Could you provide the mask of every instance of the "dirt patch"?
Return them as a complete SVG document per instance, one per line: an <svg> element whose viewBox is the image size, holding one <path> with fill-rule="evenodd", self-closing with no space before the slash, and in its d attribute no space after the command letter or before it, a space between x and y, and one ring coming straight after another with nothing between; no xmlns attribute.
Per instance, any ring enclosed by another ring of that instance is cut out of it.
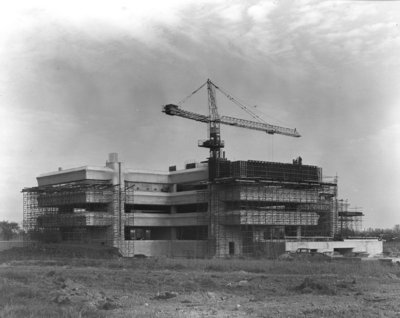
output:
<svg viewBox="0 0 400 318"><path fill-rule="evenodd" d="M358 290L356 286L356 279L354 278L339 280L334 277L306 277L301 284L295 287L294 290L303 293L310 293L322 295L337 295L338 293L346 291L357 292Z"/></svg>
<svg viewBox="0 0 400 318"><path fill-rule="evenodd" d="M218 269L225 265L229 267L224 271L209 272L205 267L214 265L209 259L204 267L199 260L182 260L182 266L175 260L113 260L99 259L94 262L83 259L61 265L48 259L41 261L33 261L9 261L0 266L0 317L91 317L153 317L157 318L176 317L320 317L376 317L383 313L389 317L399 316L400 310L399 282L396 278L400 272L400 268L383 266L370 262L363 264L323 264L290 262L291 266L285 267L289 262L247 262L243 270L237 270L243 263L215 261ZM259 269L265 269L262 274L255 272ZM167 265L163 269L163 261Z"/></svg>
<svg viewBox="0 0 400 318"><path fill-rule="evenodd" d="M105 293L103 292L91 289L80 283L74 281L70 279L65 279L62 277L57 277L53 281L57 288L49 294L49 299L53 302L60 305L77 305L85 307L90 307L103 310L110 310L115 309L121 307L118 297L107 297Z"/></svg>
<svg viewBox="0 0 400 318"><path fill-rule="evenodd" d="M302 283L298 286L295 287L295 290L300 292L303 293L312 293L324 295L335 295L337 292L336 286L332 286L329 282L321 280L320 278L306 277Z"/></svg>

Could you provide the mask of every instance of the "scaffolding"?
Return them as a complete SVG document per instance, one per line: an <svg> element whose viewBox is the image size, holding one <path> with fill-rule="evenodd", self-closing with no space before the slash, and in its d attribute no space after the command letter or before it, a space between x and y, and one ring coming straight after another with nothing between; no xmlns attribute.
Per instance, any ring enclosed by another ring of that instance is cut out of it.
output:
<svg viewBox="0 0 400 318"><path fill-rule="evenodd" d="M216 163L216 167L210 170L213 178L210 184L209 233L209 252L216 257L222 257L238 255L249 256L266 256L275 257L283 253L285 248L284 242L288 240L302 240L307 239L328 240L333 238L337 230L337 214L336 207L337 183L322 182L322 171L319 167L264 162L248 161L230 162L224 159Z"/></svg>
<svg viewBox="0 0 400 318"><path fill-rule="evenodd" d="M321 168L297 163L289 164L254 161L233 161L211 158L208 163L209 179L194 180L177 183L148 181L142 178L140 182L123 180L121 184L113 184L111 180L85 180L23 189L24 211L24 227L30 240L44 239L52 241L100 244L118 248L123 256L131 257L150 253L175 257L203 257L260 256L275 257L285 252L285 241L331 240L338 234L361 229L362 212L351 210L346 201L337 199L337 178L330 182L323 180Z"/></svg>
<svg viewBox="0 0 400 318"><path fill-rule="evenodd" d="M338 200L338 221L339 233L341 237L352 236L357 235L362 229L362 219L364 215L360 208L355 207L355 208L350 207L350 205L347 200Z"/></svg>
<svg viewBox="0 0 400 318"><path fill-rule="evenodd" d="M93 243L111 246L113 245L115 235L111 229L114 223L115 215L115 207L118 206L116 193L118 193L117 188L108 181L88 180L83 181L26 188L22 190L24 203L23 210L24 217L23 226L28 235L27 240L40 240L50 242L66 242Z"/></svg>

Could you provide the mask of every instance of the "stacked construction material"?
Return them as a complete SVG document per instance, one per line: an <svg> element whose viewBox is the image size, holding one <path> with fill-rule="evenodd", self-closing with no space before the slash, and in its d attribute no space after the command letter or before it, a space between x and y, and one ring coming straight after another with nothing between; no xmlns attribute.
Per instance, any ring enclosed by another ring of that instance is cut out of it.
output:
<svg viewBox="0 0 400 318"><path fill-rule="evenodd" d="M255 178L269 180L296 182L322 182L322 169L316 166L273 162L255 161L236 161L232 162L225 159L210 159L209 165L210 175L220 178L232 177L239 178Z"/></svg>
<svg viewBox="0 0 400 318"><path fill-rule="evenodd" d="M302 165L296 164L290 164L273 162L253 161L249 161L245 162L238 162L234 165L240 167L239 176L234 174L238 171L233 168L233 176L252 178L260 178L269 180L286 181L292 181L296 182L305 181L312 181L317 182L321 181L321 169L315 166Z"/></svg>

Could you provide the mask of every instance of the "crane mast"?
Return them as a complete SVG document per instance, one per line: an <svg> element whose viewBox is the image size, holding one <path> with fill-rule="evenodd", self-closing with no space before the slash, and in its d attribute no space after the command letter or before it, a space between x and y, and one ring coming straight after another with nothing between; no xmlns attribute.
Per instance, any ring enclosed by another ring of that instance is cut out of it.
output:
<svg viewBox="0 0 400 318"><path fill-rule="evenodd" d="M220 120L216 104L216 99L215 88L211 81L208 78L207 82L208 100L209 111L210 117L208 127L209 132L208 133L209 139L204 142L200 142L198 146L209 148L210 150L210 158L216 159L220 158L220 151L224 146L223 141L221 141L220 126Z"/></svg>

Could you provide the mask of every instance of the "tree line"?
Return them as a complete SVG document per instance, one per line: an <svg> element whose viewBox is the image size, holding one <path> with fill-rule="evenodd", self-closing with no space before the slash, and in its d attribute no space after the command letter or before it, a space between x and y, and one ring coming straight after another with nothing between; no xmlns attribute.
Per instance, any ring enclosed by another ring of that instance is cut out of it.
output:
<svg viewBox="0 0 400 318"><path fill-rule="evenodd" d="M0 240L5 240L5 241L22 239L24 232L20 227L18 223L17 222L1 221L0 222Z"/></svg>

